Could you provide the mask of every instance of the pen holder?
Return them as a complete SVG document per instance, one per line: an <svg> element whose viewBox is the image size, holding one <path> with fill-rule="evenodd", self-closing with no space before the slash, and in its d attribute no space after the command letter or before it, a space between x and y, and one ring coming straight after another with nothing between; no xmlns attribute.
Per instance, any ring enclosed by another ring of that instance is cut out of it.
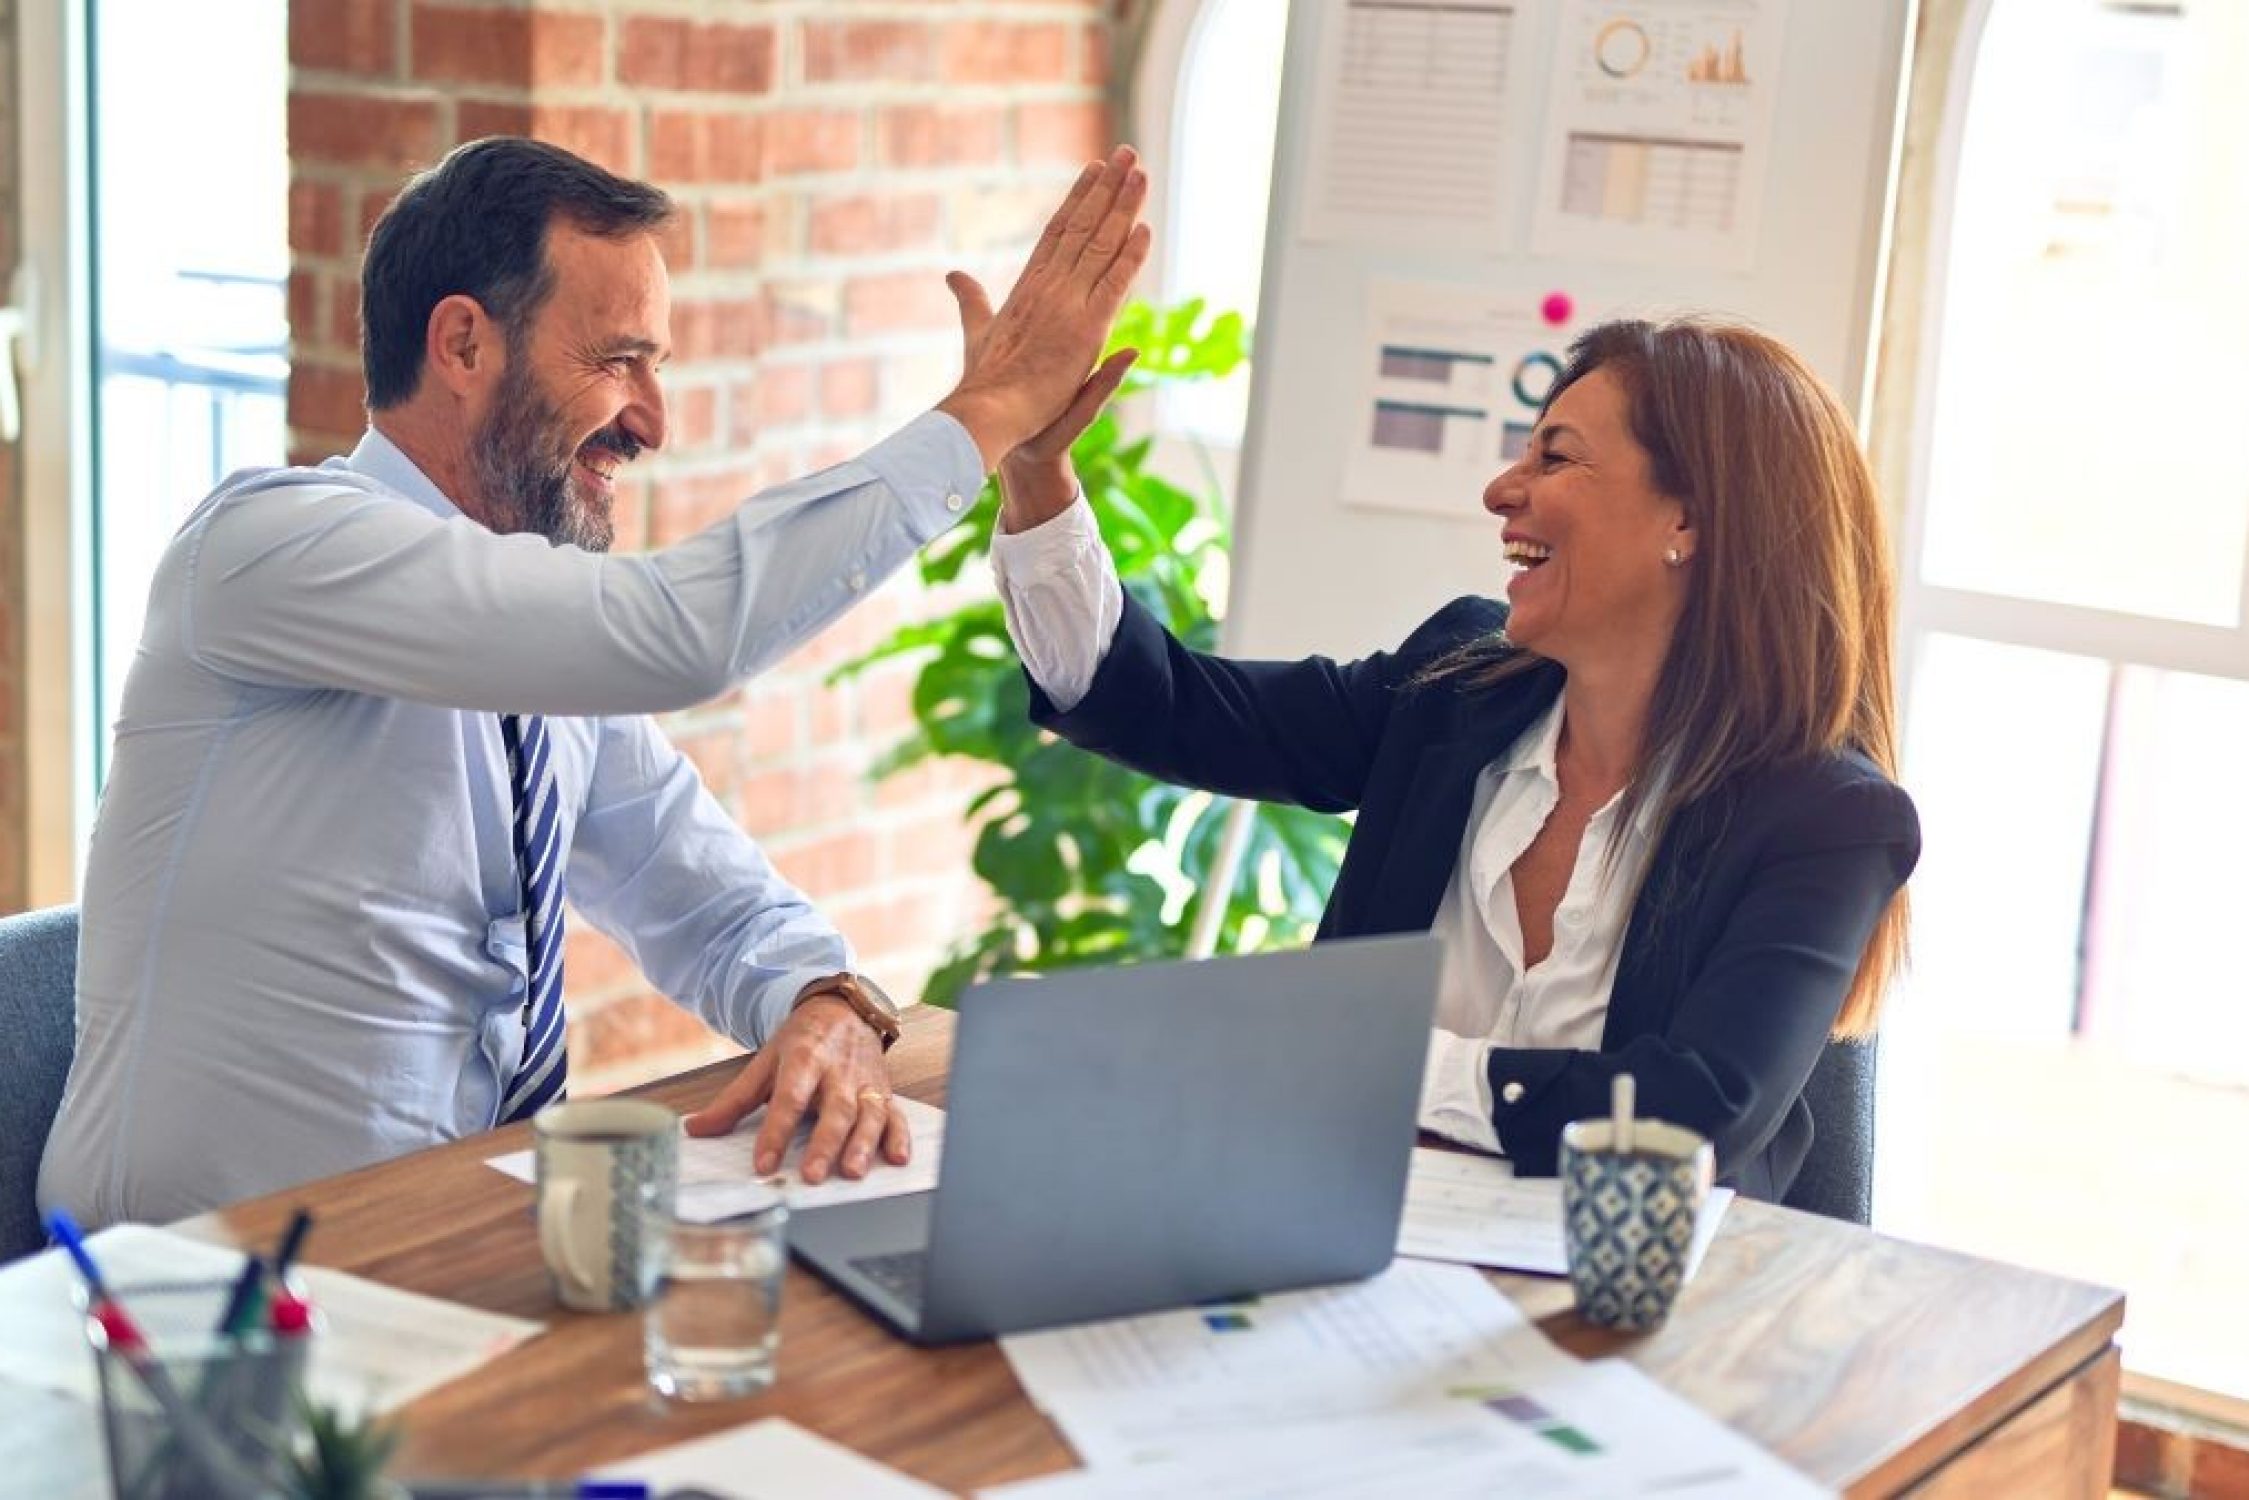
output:
<svg viewBox="0 0 2249 1500"><path fill-rule="evenodd" d="M117 1500L205 1500L214 1496L266 1497L284 1494L290 1455L303 1427L299 1398L316 1329L279 1335L264 1327L232 1336L215 1333L233 1287L220 1281L114 1286L112 1291L138 1327L145 1343L119 1347L100 1318L89 1311L86 1327L96 1366L112 1489Z"/></svg>

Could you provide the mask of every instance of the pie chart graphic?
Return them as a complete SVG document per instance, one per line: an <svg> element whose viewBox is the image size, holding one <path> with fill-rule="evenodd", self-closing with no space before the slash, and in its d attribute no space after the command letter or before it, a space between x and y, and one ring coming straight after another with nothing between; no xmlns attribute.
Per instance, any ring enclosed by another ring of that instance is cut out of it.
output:
<svg viewBox="0 0 2249 1500"><path fill-rule="evenodd" d="M1650 59L1651 45L1648 35L1638 22L1627 17L1609 20L1596 32L1593 45L1594 59L1601 72L1612 79L1627 80L1639 74Z"/></svg>

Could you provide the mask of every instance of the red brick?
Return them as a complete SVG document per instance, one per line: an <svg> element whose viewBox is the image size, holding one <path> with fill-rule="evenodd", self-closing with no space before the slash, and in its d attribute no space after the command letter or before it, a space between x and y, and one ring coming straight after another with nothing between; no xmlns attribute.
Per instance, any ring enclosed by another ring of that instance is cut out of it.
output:
<svg viewBox="0 0 2249 1500"><path fill-rule="evenodd" d="M756 356L763 342L764 304L759 299L739 299L732 301L678 301L672 307L672 334L674 362L688 366L716 358L740 359Z"/></svg>
<svg viewBox="0 0 2249 1500"><path fill-rule="evenodd" d="M881 845L877 835L867 828L853 828L772 851L773 861L782 874L818 902L851 894L876 885L880 877Z"/></svg>
<svg viewBox="0 0 2249 1500"><path fill-rule="evenodd" d="M714 446L718 437L718 392L708 384L677 386L669 392L667 402L669 431L666 444L667 451L693 451Z"/></svg>
<svg viewBox="0 0 2249 1500"><path fill-rule="evenodd" d="M840 291L833 283L812 281L769 282L764 290L767 338L775 347L828 340L841 310Z"/></svg>
<svg viewBox="0 0 2249 1500"><path fill-rule="evenodd" d="M569 1027L569 1064L575 1076L615 1068L664 1051L714 1046L722 1040L691 1013L654 994L644 993L620 998L572 1021Z"/></svg>
<svg viewBox="0 0 2249 1500"><path fill-rule="evenodd" d="M290 337L294 350L301 353L330 343L324 316L321 278L317 273L299 268L291 271L287 290Z"/></svg>
<svg viewBox="0 0 2249 1500"><path fill-rule="evenodd" d="M909 105L883 110L878 118L879 158L885 166L918 167L997 164L1005 157L1006 111L996 105Z"/></svg>
<svg viewBox="0 0 2249 1500"><path fill-rule="evenodd" d="M675 732L671 736L677 747L696 768L706 788L722 801L733 795L743 782L739 740L728 729L701 729L693 733Z"/></svg>
<svg viewBox="0 0 2249 1500"><path fill-rule="evenodd" d="M921 663L918 659L911 664L886 664L863 675L857 681L857 732L869 741L886 745L902 737L917 725L913 705L914 687Z"/></svg>
<svg viewBox="0 0 2249 1500"><path fill-rule="evenodd" d="M809 83L854 82L925 82L936 78L938 53L935 35L927 25L895 21L826 22L807 21L802 32L805 81Z"/></svg>
<svg viewBox="0 0 2249 1500"><path fill-rule="evenodd" d="M764 154L767 171L777 176L852 170L859 166L862 123L858 112L826 110L782 110L764 115Z"/></svg>
<svg viewBox="0 0 2249 1500"><path fill-rule="evenodd" d="M463 141L494 135L517 135L534 137L562 147L615 172L631 173L636 165L636 123L633 113L620 109L464 98L457 104L457 133Z"/></svg>
<svg viewBox="0 0 2249 1500"><path fill-rule="evenodd" d="M662 184L717 182L755 183L764 179L764 118L735 111L711 113L659 110L650 115L647 176Z"/></svg>
<svg viewBox="0 0 2249 1500"><path fill-rule="evenodd" d="M986 84L1012 84L1068 81L1070 74L1070 37L1068 29L1058 24L1012 24L961 21L946 26L942 41L942 80L951 83Z"/></svg>
<svg viewBox="0 0 2249 1500"><path fill-rule="evenodd" d="M329 163L401 172L432 164L441 151L438 104L427 100L402 100L343 94L293 91L288 102L288 146L293 163Z"/></svg>
<svg viewBox="0 0 2249 1500"><path fill-rule="evenodd" d="M626 553L644 550L647 544L650 479L621 478L616 488L612 514L615 537L612 551Z"/></svg>
<svg viewBox="0 0 2249 1500"><path fill-rule="evenodd" d="M299 180L291 182L288 199L288 241L291 251L299 255L336 256L343 252L342 210L342 190L334 184Z"/></svg>
<svg viewBox="0 0 2249 1500"><path fill-rule="evenodd" d="M298 362L291 369L287 402L287 420L293 427L328 434L356 433L364 427L363 389L358 369Z"/></svg>
<svg viewBox="0 0 2249 1500"><path fill-rule="evenodd" d="M932 194L856 195L826 199L812 204L809 226L809 248L815 255L844 256L873 254L931 247L938 242L942 219L942 202Z"/></svg>
<svg viewBox="0 0 2249 1500"><path fill-rule="evenodd" d="M669 272L674 277L693 269L699 263L692 211L676 210L674 215L657 234L658 245Z"/></svg>
<svg viewBox="0 0 2249 1500"><path fill-rule="evenodd" d="M798 753L803 743L800 731L806 699L825 696L819 688L808 692L802 685L775 680L771 672L762 675L738 694L734 721L746 762L755 765Z"/></svg>
<svg viewBox="0 0 2249 1500"><path fill-rule="evenodd" d="M344 71L363 77L392 75L396 69L398 0L292 0L288 7L288 60L294 69Z"/></svg>
<svg viewBox="0 0 2249 1500"><path fill-rule="evenodd" d="M885 874L890 880L942 876L969 869L977 831L958 810L948 810L892 825L885 830Z"/></svg>
<svg viewBox="0 0 2249 1500"><path fill-rule="evenodd" d="M957 326L956 306L938 271L928 270L856 277L845 283L844 332L851 338L903 330L944 329Z"/></svg>
<svg viewBox="0 0 2249 1500"><path fill-rule="evenodd" d="M607 54L604 20L599 16L542 10L460 9L436 5L418 5L412 13L411 70L415 79L522 87L592 86L605 81Z"/></svg>
<svg viewBox="0 0 2249 1500"><path fill-rule="evenodd" d="M744 440L754 442L762 432L805 422L814 414L813 371L802 365L767 365L761 368L754 382L736 386L732 430Z"/></svg>
<svg viewBox="0 0 2249 1500"><path fill-rule="evenodd" d="M565 971L567 992L574 1006L585 997L619 991L645 990L648 986L629 956L611 939L582 920L573 920L566 925Z"/></svg>
<svg viewBox="0 0 2249 1500"><path fill-rule="evenodd" d="M355 252L364 248L376 224L403 185L402 183L366 192L360 198L358 218L358 235L354 247Z"/></svg>
<svg viewBox="0 0 2249 1500"><path fill-rule="evenodd" d="M650 508L649 545L662 547L700 531L738 509L743 499L757 487L746 474L732 471L668 477L658 483Z"/></svg>
<svg viewBox="0 0 2249 1500"><path fill-rule="evenodd" d="M625 21L617 58L618 82L634 87L747 94L770 93L775 83L776 39L773 27L694 23L670 18L634 17Z"/></svg>
<svg viewBox="0 0 2249 1500"><path fill-rule="evenodd" d="M764 260L766 215L764 205L755 202L718 200L704 207L704 249L709 262L713 267L730 268L754 267Z"/></svg>
<svg viewBox="0 0 2249 1500"><path fill-rule="evenodd" d="M1017 108L1017 159L1026 164L1077 164L1102 155L1109 138L1109 112L1099 101L1026 102Z"/></svg>
<svg viewBox="0 0 2249 1500"><path fill-rule="evenodd" d="M819 376L819 409L824 416L831 418L847 418L871 415L877 410L879 390L878 364L873 359L855 358L834 361L822 367Z"/></svg>
<svg viewBox="0 0 2249 1500"><path fill-rule="evenodd" d="M327 341L340 348L356 350L360 342L360 288L356 278L339 278L330 290L330 311L325 336Z"/></svg>
<svg viewBox="0 0 2249 1500"><path fill-rule="evenodd" d="M947 903L935 902L918 893L848 901L832 900L823 905L854 948L864 953L888 952L942 942L958 934L956 920Z"/></svg>
<svg viewBox="0 0 2249 1500"><path fill-rule="evenodd" d="M1088 86L1106 90L1113 84L1112 34L1108 23L1094 23L1081 32L1079 81Z"/></svg>
<svg viewBox="0 0 2249 1500"><path fill-rule="evenodd" d="M751 774L745 777L735 806L742 824L755 838L771 839L799 829L847 822L859 804L860 777L855 769L842 761L829 761Z"/></svg>

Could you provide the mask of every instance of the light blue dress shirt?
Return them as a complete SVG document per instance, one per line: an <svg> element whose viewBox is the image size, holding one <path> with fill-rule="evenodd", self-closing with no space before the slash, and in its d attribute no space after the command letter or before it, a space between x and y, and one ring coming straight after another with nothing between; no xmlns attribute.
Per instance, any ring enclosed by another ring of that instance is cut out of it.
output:
<svg viewBox="0 0 2249 1500"><path fill-rule="evenodd" d="M623 943L653 983L739 1042L760 1045L810 979L851 967L846 943L714 802L687 761L643 715L708 700L813 635L961 515L983 481L977 449L953 419L932 412L856 460L762 494L710 529L660 552L611 557L490 532L464 517L392 443L371 430L347 460L236 476L193 511L160 562L116 729L113 770L93 832L84 891L76 1057L42 1166L39 1198L88 1224L167 1219L489 1128L521 1053L527 961L500 712L548 714L573 910Z"/></svg>

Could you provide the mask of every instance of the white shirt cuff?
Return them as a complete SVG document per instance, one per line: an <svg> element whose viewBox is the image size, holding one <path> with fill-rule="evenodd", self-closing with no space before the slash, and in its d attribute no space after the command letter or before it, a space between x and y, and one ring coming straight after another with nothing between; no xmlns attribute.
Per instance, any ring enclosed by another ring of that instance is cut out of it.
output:
<svg viewBox="0 0 2249 1500"><path fill-rule="evenodd" d="M1493 1124L1489 1081L1486 1066L1491 1046L1490 1042L1433 1029L1425 1066L1419 1121L1420 1127L1448 1139L1496 1155L1504 1155Z"/></svg>
<svg viewBox="0 0 2249 1500"><path fill-rule="evenodd" d="M1122 588L1091 509L1081 492L1068 508L1045 523L1016 534L994 527L991 556L997 588L1010 635L1030 675L1059 711L1067 712L1084 699L1122 621Z"/></svg>

